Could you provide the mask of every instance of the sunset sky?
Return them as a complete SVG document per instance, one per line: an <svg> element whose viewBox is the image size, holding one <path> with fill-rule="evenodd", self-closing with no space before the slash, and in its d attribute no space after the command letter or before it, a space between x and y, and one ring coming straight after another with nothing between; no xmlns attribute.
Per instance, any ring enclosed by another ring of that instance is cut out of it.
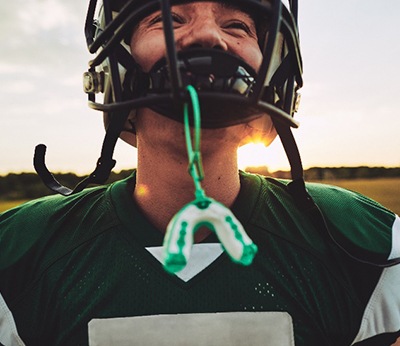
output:
<svg viewBox="0 0 400 346"><path fill-rule="evenodd" d="M400 70L400 0L344 0L334 1L300 0L299 22L304 66L304 85L299 113L295 116L301 123L300 128L294 131L302 155L304 166L345 166L367 165L400 166L400 99L399 92ZM82 74L86 69L90 57L86 50L83 29L87 0L15 0L0 2L2 17L0 24L0 94L1 114L0 141L0 174L33 170L32 161L35 144L43 143L48 146L47 164L52 171L73 171L83 175L92 171L99 155L104 132L101 113L88 109L82 87ZM272 170L287 168L287 162L278 139L267 151L257 147L253 148L254 155L246 151L247 160L241 156L241 165L266 165ZM116 148L115 158L118 162L115 171L136 166L136 151L121 141Z"/></svg>

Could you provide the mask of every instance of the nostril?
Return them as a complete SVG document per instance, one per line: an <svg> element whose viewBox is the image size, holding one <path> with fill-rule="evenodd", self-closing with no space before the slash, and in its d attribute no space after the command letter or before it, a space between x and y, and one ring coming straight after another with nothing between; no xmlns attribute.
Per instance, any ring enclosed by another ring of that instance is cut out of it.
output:
<svg viewBox="0 0 400 346"><path fill-rule="evenodd" d="M189 50L191 48L202 48L202 45L199 43L194 43L188 46Z"/></svg>
<svg viewBox="0 0 400 346"><path fill-rule="evenodd" d="M190 45L186 48L188 49L195 48L210 48L220 50L224 50L222 46L220 45L219 44L211 47L209 47L206 45L205 45L198 43L194 43Z"/></svg>
<svg viewBox="0 0 400 346"><path fill-rule="evenodd" d="M194 48L209 48L221 50L227 50L227 45L216 28L215 30L200 28L196 27L183 34L177 39L176 43L177 49L184 50Z"/></svg>

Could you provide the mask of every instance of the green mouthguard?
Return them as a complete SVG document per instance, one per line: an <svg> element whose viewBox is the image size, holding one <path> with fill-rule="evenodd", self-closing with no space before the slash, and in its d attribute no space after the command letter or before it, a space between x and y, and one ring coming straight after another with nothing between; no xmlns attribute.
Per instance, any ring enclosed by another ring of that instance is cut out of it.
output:
<svg viewBox="0 0 400 346"><path fill-rule="evenodd" d="M189 163L188 170L193 180L195 188L195 199L191 202L187 204L179 211L175 215L168 224L164 242L163 265L166 272L175 273L184 269L189 260L191 250L195 233L199 228L204 226L215 232L223 248L234 262L244 265L250 265L257 252L257 247L248 236L240 222L233 214L230 210L221 203L207 196L201 186L204 175L201 159L200 146L201 121L200 112L200 107L197 93L193 86L186 87L190 94L194 120L194 138L192 142L189 120L189 107L187 103L184 104L184 124L185 134Z"/></svg>

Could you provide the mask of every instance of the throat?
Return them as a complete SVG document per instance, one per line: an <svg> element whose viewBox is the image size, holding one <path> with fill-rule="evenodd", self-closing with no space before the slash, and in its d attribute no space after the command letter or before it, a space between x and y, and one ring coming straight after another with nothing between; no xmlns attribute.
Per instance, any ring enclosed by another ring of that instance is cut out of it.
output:
<svg viewBox="0 0 400 346"><path fill-rule="evenodd" d="M178 212L187 204L193 201L195 198L194 192L195 188L190 176L185 172L181 175L178 173L171 175L167 178L167 174L151 179L148 174L143 177L143 173L138 166L137 184L133 193L133 197L139 207L148 219L160 232L165 233L168 225L173 216ZM205 173L205 178L202 182L202 186L207 196L214 199L228 207L232 206L240 190L240 182L238 170L234 170L234 174L223 174L219 175L209 174ZM209 228L203 227L196 231L194 235L194 241L197 243L206 239L212 232Z"/></svg>

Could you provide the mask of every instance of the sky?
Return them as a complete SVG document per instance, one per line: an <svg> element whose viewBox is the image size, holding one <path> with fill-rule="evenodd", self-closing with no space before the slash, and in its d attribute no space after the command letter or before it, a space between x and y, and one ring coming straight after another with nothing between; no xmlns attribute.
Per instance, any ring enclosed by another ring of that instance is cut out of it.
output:
<svg viewBox="0 0 400 346"><path fill-rule="evenodd" d="M300 150L305 168L316 166L400 166L400 102L399 92L400 70L400 0L344 0L331 1L311 0L300 0L299 9L300 38L304 65L304 86L301 90L302 97L299 112L295 115L301 126L294 131ZM82 90L82 76L91 57L87 52L83 31L87 0L14 0L0 2L2 17L0 24L0 102L1 106L0 147L0 174L11 172L33 171L32 158L35 145L42 143L48 146L46 160L49 169L55 172L74 172L84 175L92 171L99 156L104 133L101 113L88 108L86 96ZM267 150L253 146L253 155L245 150L239 161L241 165L266 165L271 170L288 169L287 160L278 138ZM136 167L136 150L121 141L117 146L114 158L118 161L115 171Z"/></svg>

